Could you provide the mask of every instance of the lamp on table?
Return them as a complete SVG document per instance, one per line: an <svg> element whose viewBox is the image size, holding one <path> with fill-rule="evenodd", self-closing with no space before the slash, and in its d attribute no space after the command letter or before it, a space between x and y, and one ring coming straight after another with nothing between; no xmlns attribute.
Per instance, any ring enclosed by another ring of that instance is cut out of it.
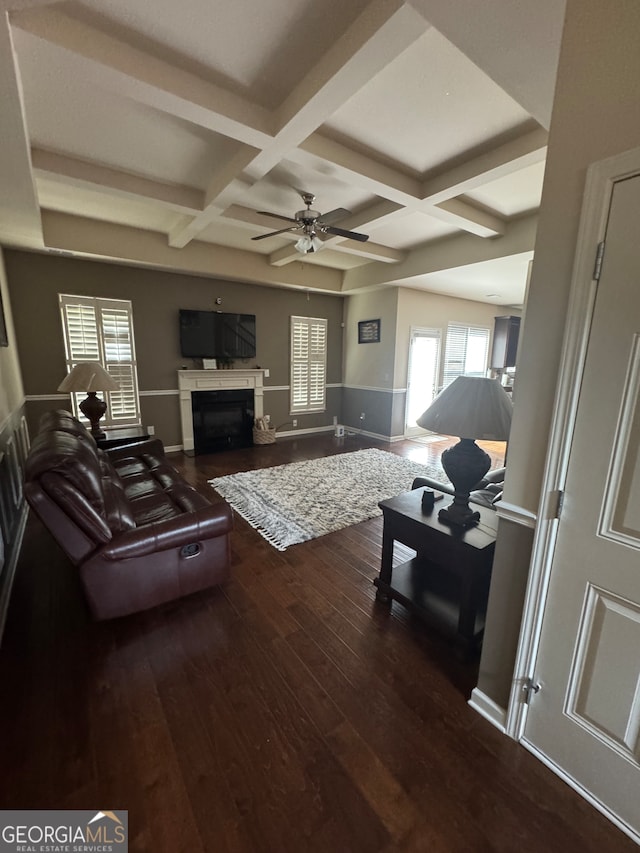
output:
<svg viewBox="0 0 640 853"><path fill-rule="evenodd" d="M440 510L439 518L447 523L467 528L479 522L480 513L469 508L469 495L474 486L484 477L491 465L491 457L475 444L476 439L503 441L508 439L512 414L512 402L498 380L478 377L459 376L439 394L428 408L416 421L419 426L440 434L459 436L460 442L443 452L441 459L442 465L454 488L455 494L452 504Z"/></svg>
<svg viewBox="0 0 640 853"><path fill-rule="evenodd" d="M120 386L98 362L82 362L75 365L58 387L58 391L74 393L86 391L88 395L79 405L80 410L91 423L91 433L95 439L105 438L105 432L100 428L99 421L106 412L107 406L105 401L97 397L97 392L114 391L120 390Z"/></svg>

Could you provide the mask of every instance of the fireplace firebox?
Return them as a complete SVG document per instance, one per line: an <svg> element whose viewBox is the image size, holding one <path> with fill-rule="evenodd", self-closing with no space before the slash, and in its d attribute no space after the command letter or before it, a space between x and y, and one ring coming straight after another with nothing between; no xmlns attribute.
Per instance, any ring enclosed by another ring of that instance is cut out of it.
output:
<svg viewBox="0 0 640 853"><path fill-rule="evenodd" d="M194 391L191 395L195 454L201 454L234 448L248 447L253 445L254 405L254 390L234 389L232 390Z"/></svg>

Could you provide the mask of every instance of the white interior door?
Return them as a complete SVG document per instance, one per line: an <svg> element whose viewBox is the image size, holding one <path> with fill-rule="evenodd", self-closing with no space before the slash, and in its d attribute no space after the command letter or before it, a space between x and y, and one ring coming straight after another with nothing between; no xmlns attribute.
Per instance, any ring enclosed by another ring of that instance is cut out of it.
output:
<svg viewBox="0 0 640 853"><path fill-rule="evenodd" d="M407 395L405 422L405 435L413 435L424 434L425 430L417 426L416 419L423 413L433 400L437 392L437 388L441 338L439 329L415 328L411 330L408 364Z"/></svg>
<svg viewBox="0 0 640 853"><path fill-rule="evenodd" d="M614 184L601 274L598 286L567 473L564 502L559 524L535 672L541 688L529 708L523 741L563 771L569 780L589 793L597 804L631 835L640 839L640 176L633 176Z"/></svg>

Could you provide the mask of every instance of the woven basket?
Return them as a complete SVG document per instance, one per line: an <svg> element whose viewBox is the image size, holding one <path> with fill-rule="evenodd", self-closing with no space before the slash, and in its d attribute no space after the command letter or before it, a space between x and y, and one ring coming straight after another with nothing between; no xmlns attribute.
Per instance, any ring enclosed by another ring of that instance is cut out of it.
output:
<svg viewBox="0 0 640 853"><path fill-rule="evenodd" d="M253 439L254 445L263 445L276 443L276 428L271 428L264 430L253 427Z"/></svg>

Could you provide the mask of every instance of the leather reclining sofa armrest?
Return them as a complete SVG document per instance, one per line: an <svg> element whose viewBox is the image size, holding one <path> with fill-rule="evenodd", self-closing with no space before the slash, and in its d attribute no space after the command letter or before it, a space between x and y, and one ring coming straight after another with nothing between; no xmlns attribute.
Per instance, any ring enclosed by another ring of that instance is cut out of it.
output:
<svg viewBox="0 0 640 853"><path fill-rule="evenodd" d="M103 558L114 561L144 556L152 553L193 544L227 534L231 531L233 523L231 507L225 503L218 503L168 519L151 523L120 534L113 540L102 547L99 553Z"/></svg>
<svg viewBox="0 0 640 853"><path fill-rule="evenodd" d="M444 483L428 477L416 477L412 484L412 490L423 487L437 490L447 494L454 495L455 493L453 487L450 483Z"/></svg>

